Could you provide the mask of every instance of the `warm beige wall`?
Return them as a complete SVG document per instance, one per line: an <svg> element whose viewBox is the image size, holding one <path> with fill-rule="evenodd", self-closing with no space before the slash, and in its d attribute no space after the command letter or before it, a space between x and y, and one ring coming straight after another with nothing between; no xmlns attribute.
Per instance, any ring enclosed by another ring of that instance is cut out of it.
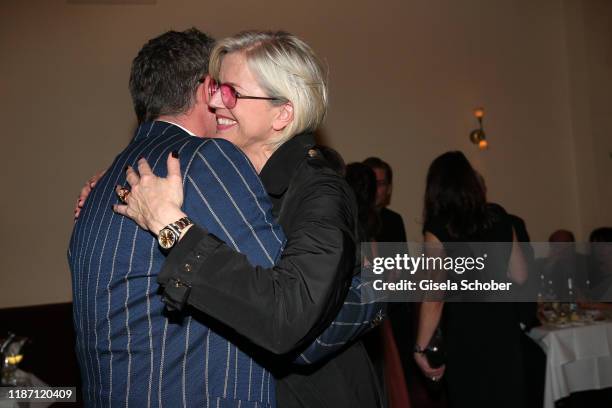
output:
<svg viewBox="0 0 612 408"><path fill-rule="evenodd" d="M580 118L576 101L589 98L600 107L583 115L599 115L597 128L587 128L592 137L593 153L609 145L611 119L603 113L609 94L597 86L604 72L597 59L605 57L602 31L587 31L588 43L595 43L589 89L577 95L578 77L571 62L577 55L570 40L584 28L568 27L562 0L425 0L344 1L312 0L298 3L277 0L229 2L158 0L156 5L71 5L59 0L1 1L0 6L0 81L4 150L1 168L4 180L1 242L4 252L0 272L0 307L65 301L70 299L70 281L65 252L71 229L71 213L76 195L85 178L106 166L129 139L135 123L126 86L130 62L145 40L166 30L196 26L220 37L247 28L279 28L294 32L311 44L330 66L332 109L322 133L350 162L375 154L389 161L395 169L396 185L392 207L404 215L410 239L418 240L424 179L428 164L437 155L449 149L462 149L487 178L491 198L525 219L534 239L543 240L554 228L565 227L578 231L582 238L593 222L585 221L586 203L597 202L603 214L611 195L595 195L610 178L601 177L585 190L583 177L599 173L583 169L590 156L573 152ZM488 110L485 125L491 144L491 150L481 153L468 143L467 135L475 125L470 109L480 104ZM598 169L610 169L610 161L600 160Z"/></svg>
<svg viewBox="0 0 612 408"><path fill-rule="evenodd" d="M580 230L585 233L584 238L588 238L587 234L595 228L612 224L612 109L611 105L612 85L612 2L605 0L592 0L580 2L571 0L564 0L563 4L568 61L568 81L570 92L570 106L576 174L577 194L581 219Z"/></svg>

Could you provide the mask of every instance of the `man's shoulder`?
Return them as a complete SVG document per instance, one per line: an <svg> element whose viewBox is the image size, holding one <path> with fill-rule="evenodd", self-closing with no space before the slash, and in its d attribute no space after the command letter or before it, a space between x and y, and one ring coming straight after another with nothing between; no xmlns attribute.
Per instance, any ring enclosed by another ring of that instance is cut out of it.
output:
<svg viewBox="0 0 612 408"><path fill-rule="evenodd" d="M230 142L224 139L212 138L191 137L180 153L183 155L183 153L194 155L198 155L206 157L214 157L219 156L244 160L246 157L242 151Z"/></svg>
<svg viewBox="0 0 612 408"><path fill-rule="evenodd" d="M233 155L240 157L245 155L239 149L230 142L222 139L202 137L196 136L189 134L187 130L172 123L163 121L154 121L141 124L136 131L134 137L126 150L130 151L134 149L138 149L151 150L152 153L161 152L165 149L171 148L180 152L182 156L190 156L195 154L206 155L223 153L227 155Z"/></svg>
<svg viewBox="0 0 612 408"><path fill-rule="evenodd" d="M387 218L388 219L392 221L403 222L403 220L402 216L398 213L386 207L381 210L381 217Z"/></svg>
<svg viewBox="0 0 612 408"><path fill-rule="evenodd" d="M237 173L243 176L247 175L250 177L257 176L256 172L248 158L243 152L230 142L222 139L212 138L196 138L183 146L180 152L181 167L184 174L196 175L202 171L215 173L219 178L227 178L230 173Z"/></svg>
<svg viewBox="0 0 612 408"><path fill-rule="evenodd" d="M243 152L227 140L212 138L199 138L185 145L179 153L181 162L181 168L184 179L192 185L197 186L200 192L208 192L207 197L219 188L218 192L224 197L229 194L233 197L250 196L252 191L259 196L265 193L254 167ZM187 197L190 191L185 191Z"/></svg>

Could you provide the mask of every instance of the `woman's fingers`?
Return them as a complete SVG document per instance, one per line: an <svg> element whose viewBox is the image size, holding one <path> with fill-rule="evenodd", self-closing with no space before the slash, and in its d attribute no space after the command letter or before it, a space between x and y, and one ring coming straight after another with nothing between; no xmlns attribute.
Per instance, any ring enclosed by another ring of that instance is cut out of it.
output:
<svg viewBox="0 0 612 408"><path fill-rule="evenodd" d="M445 369L444 365L440 367L436 368L432 368L424 355L420 354L415 354L415 359L418 365L425 376L435 381L439 380L444 374Z"/></svg>
<svg viewBox="0 0 612 408"><path fill-rule="evenodd" d="M134 221L144 229L154 232L160 231L164 226L185 216L181 209L183 198L183 190L180 164L178 158L178 152L172 152L167 158L167 177L159 177L154 174L144 158L139 159L137 169L127 166L126 171L126 179L130 186L118 186L116 190L118 196L124 205L113 206L113 208L118 214L126 216Z"/></svg>
<svg viewBox="0 0 612 408"><path fill-rule="evenodd" d="M100 178L105 174L106 170L104 170L91 177L85 184L81 190L78 197L75 208L74 213L74 219L77 220L88 196L97 183Z"/></svg>
<svg viewBox="0 0 612 408"><path fill-rule="evenodd" d="M131 219L137 223L143 230L149 230L141 214L132 209L129 205L125 204L115 204L112 208L115 213L125 216Z"/></svg>
<svg viewBox="0 0 612 408"><path fill-rule="evenodd" d="M181 173L180 166L179 155L178 151L174 151L168 155L167 164L167 174L168 178L176 178L181 181Z"/></svg>
<svg viewBox="0 0 612 408"><path fill-rule="evenodd" d="M438 368L430 370L430 376L439 378L443 376L445 369L444 369L445 367L443 366Z"/></svg>
<svg viewBox="0 0 612 408"><path fill-rule="evenodd" d="M152 171L147 161L144 157L143 157L138 160L138 171L140 175L140 177L144 177L146 176L153 175Z"/></svg>
<svg viewBox="0 0 612 408"><path fill-rule="evenodd" d="M120 215L127 216L127 212L128 206L124 204L116 204L112 206L113 210L113 211Z"/></svg>
<svg viewBox="0 0 612 408"><path fill-rule="evenodd" d="M136 172L131 166L127 166L126 169L126 177L127 181L131 187L135 186L139 183L140 179L139 175Z"/></svg>
<svg viewBox="0 0 612 408"><path fill-rule="evenodd" d="M92 189L89 183L86 183L81 190L77 199L77 200L75 208L75 218L78 218L78 214L82 208L85 202L85 201Z"/></svg>
<svg viewBox="0 0 612 408"><path fill-rule="evenodd" d="M93 189L102 176L103 177L106 172L106 170L104 170L95 175L88 181L89 183L90 188Z"/></svg>

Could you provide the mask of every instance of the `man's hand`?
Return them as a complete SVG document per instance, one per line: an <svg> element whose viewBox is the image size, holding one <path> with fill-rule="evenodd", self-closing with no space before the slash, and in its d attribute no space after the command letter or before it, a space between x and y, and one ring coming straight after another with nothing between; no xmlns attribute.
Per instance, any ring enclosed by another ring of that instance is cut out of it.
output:
<svg viewBox="0 0 612 408"><path fill-rule="evenodd" d="M415 352L414 354L414 358L417 364L425 376L433 381L439 381L444 374L445 369L445 365L437 368L431 368L428 361L426 357L423 353L419 353Z"/></svg>
<svg viewBox="0 0 612 408"><path fill-rule="evenodd" d="M91 177L85 184L81 190L75 206L74 215L74 220L75 222L78 218L87 198L101 177L105 174L106 170L104 170Z"/></svg>
<svg viewBox="0 0 612 408"><path fill-rule="evenodd" d="M126 171L127 180L131 190L127 196L123 205L118 204L113 206L114 211L133 220L142 228L158 235L161 229L187 215L180 210L183 203L183 189L178 152L172 152L167 158L167 178L157 177L152 171L146 160L142 157L138 162L138 173L129 166ZM117 193L123 187L117 185Z"/></svg>

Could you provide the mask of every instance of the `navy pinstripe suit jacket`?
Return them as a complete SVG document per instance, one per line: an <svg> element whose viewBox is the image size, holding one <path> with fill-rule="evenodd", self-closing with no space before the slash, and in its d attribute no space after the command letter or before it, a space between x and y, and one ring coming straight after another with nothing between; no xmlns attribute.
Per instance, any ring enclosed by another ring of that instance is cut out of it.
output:
<svg viewBox="0 0 612 408"><path fill-rule="evenodd" d="M274 381L267 370L233 344L191 316L179 321L168 320L157 292L156 276L164 260L155 238L128 219L113 213L111 207L117 200L114 189L117 184L126 184L124 169L126 165L134 166L140 156L146 157L156 175L165 176L167 155L174 150L179 150L185 191L184 210L197 223L247 256L251 263L270 268L278 258L284 243L284 234L272 219L271 206L266 191L246 156L230 143L219 139L203 139L190 136L177 126L162 121L142 124L131 143L116 159L87 200L73 232L68 253L72 275L75 330L77 334L77 352L83 383L83 396L88 406L229 406L256 407L275 406ZM364 301L360 279L355 277L347 300L335 321L295 362L302 364L318 361L336 351L370 327L372 320L380 320L382 304Z"/></svg>
<svg viewBox="0 0 612 408"><path fill-rule="evenodd" d="M77 335L77 354L82 373L84 398L88 406L178 407L237 406L237 399L242 407L275 406L274 385L269 373L234 345L192 317L176 322L166 318L163 304L157 294L156 276L164 260L155 238L128 219L113 213L110 205L117 203L114 186L126 183L124 169L126 165L134 166L141 155L146 158L157 175L166 176L166 157L173 150L179 150L185 190L184 209L194 220L247 256L251 263L271 267L281 252L284 237L279 227L272 223L271 209L266 192L254 169L244 154L228 142L216 139L203 139L190 136L180 128L165 122L154 122L141 125L131 143L116 159L91 194L74 229L68 253L73 282L74 322Z"/></svg>

